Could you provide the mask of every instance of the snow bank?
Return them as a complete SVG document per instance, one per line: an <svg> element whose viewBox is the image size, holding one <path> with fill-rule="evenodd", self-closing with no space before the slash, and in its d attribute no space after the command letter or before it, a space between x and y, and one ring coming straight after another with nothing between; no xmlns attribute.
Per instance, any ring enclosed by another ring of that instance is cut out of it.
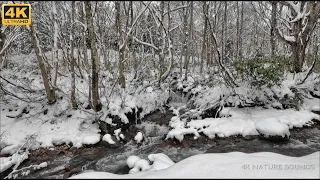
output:
<svg viewBox="0 0 320 180"><path fill-rule="evenodd" d="M33 109L26 115L24 115L23 119L17 118L8 118L7 115L11 115L7 108L6 110L1 109L1 124L0 133L6 133L5 141L1 141L2 145L1 154L12 154L25 143L26 138L31 135L35 135L35 140L29 149L36 149L41 147L45 148L66 143L78 148L85 144L94 144L100 141L100 130L97 123L93 123L95 118L91 114L77 110L67 110L69 107L63 107L65 103L70 104L66 101L59 101L49 109L45 115L43 112L41 104L29 104ZM72 116L70 118L66 118L66 116L58 116L62 111L65 111Z"/></svg>
<svg viewBox="0 0 320 180"><path fill-rule="evenodd" d="M221 111L221 115L229 115L232 117L218 118L208 118L201 120L193 120L187 123L186 127L176 126L180 123L176 118L172 118L172 122L170 122L172 129L167 135L167 139L174 138L182 142L185 134L194 134L196 139L198 137L200 132L202 132L210 138L219 137L228 137L232 135L240 135L244 136L251 135L257 135L261 133L265 135L278 135L284 137L285 135L289 136L290 134L289 129L292 129L294 127L301 127L310 123L312 119L320 120L320 117L316 114L313 113L306 110L302 110L298 111L290 109L282 110L271 109L253 108L226 108Z"/></svg>
<svg viewBox="0 0 320 180"><path fill-rule="evenodd" d="M123 175L119 175L106 172L86 172L72 177L69 179L97 179L120 178L163 178L167 179L176 178L244 178L256 178L260 179L269 178L314 178L318 179L320 175L319 163L320 151L301 157L291 157L269 152L263 152L247 154L240 152L218 153L194 155L168 167L168 168L156 171L146 171Z"/></svg>

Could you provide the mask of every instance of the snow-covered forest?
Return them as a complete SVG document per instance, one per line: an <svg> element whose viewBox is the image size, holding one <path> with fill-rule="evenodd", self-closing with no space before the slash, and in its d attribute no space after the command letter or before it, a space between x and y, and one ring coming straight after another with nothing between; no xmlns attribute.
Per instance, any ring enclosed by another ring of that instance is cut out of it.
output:
<svg viewBox="0 0 320 180"><path fill-rule="evenodd" d="M30 3L32 8L32 21L30 26L0 26L0 177L5 179L16 178L207 178L320 178L319 162L320 154L320 3L316 1L1 1L0 5Z"/></svg>

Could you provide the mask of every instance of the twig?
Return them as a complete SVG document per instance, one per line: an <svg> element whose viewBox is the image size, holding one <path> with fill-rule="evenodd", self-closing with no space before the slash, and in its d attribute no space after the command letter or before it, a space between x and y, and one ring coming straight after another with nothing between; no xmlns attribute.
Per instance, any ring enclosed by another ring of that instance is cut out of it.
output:
<svg viewBox="0 0 320 180"><path fill-rule="evenodd" d="M307 74L303 80L302 82L298 83L298 85L300 85L304 83L311 73L314 68L316 63L318 59L317 53L319 45L318 43L317 46L315 47L317 47L315 51L314 60L312 65Z"/></svg>
<svg viewBox="0 0 320 180"><path fill-rule="evenodd" d="M6 79L0 75L0 78L4 80L10 84L15 86L19 88L23 88L21 89L31 92L36 92L33 90L27 89L21 86L15 84Z"/></svg>

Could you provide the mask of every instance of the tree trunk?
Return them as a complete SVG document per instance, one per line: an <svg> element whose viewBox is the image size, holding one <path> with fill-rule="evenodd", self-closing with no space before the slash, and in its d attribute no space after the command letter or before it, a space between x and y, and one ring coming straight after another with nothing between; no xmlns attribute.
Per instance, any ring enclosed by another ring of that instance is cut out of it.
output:
<svg viewBox="0 0 320 180"><path fill-rule="evenodd" d="M71 25L70 42L70 56L71 60L70 64L71 74L71 99L72 107L76 109L77 108L77 104L75 94L75 66L74 49L74 44L73 40L74 28L73 24L74 22L74 13L75 1L72 1L71 12L72 10L71 17ZM80 68L79 69L80 71Z"/></svg>
<svg viewBox="0 0 320 180"><path fill-rule="evenodd" d="M203 71L203 67L205 56L206 45L207 25L206 15L208 14L208 7L207 3L210 3L206 1L203 1L203 17L204 25L202 43L201 61L200 68L200 73L204 72Z"/></svg>
<svg viewBox="0 0 320 180"><path fill-rule="evenodd" d="M99 60L97 55L97 51L95 41L96 40L94 28L93 23L92 11L91 6L91 2L85 1L85 6L87 23L88 27L89 35L91 50L92 71L92 104L93 108L96 112L101 110L102 107L100 102L99 95L98 83L99 81Z"/></svg>
<svg viewBox="0 0 320 180"><path fill-rule="evenodd" d="M243 56L242 45L242 37L243 23L244 19L243 21L244 15L244 3L245 2L241 1L241 16L240 25L239 36L240 34L239 43L239 54L240 60Z"/></svg>
<svg viewBox="0 0 320 180"><path fill-rule="evenodd" d="M239 51L240 35L240 12L239 3L237 0L236 4L237 10L237 18L236 25L237 33L236 48L236 60L238 60L239 56Z"/></svg>
<svg viewBox="0 0 320 180"><path fill-rule="evenodd" d="M187 72L189 57L188 41L189 36L188 27L188 14L189 8L185 8L184 13L183 19L184 23L183 21L184 30L183 28L184 36L183 48L184 52L184 64L185 74L184 79L187 80ZM189 3L189 2L190 1L186 2Z"/></svg>
<svg viewBox="0 0 320 180"><path fill-rule="evenodd" d="M300 43L295 43L291 44L292 53L293 65L294 72L302 72L303 64L305 60L305 53L306 47L301 45Z"/></svg>
<svg viewBox="0 0 320 180"><path fill-rule="evenodd" d="M275 55L275 47L276 49L275 41L276 39L275 35L276 19L277 3L274 1L271 2L272 7L271 18L271 31L270 35L271 51L271 55L273 59Z"/></svg>
<svg viewBox="0 0 320 180"><path fill-rule="evenodd" d="M162 22L159 22L158 31L159 48L158 49L159 65L160 65L159 72L159 80L158 85L160 85L160 81L161 77L163 74L165 70L164 61L165 57L164 57L165 39L165 35L164 28L162 27L164 24L164 1L161 1L160 4L160 21Z"/></svg>
<svg viewBox="0 0 320 180"><path fill-rule="evenodd" d="M56 2L54 1L52 1L53 19L54 30L53 43L52 54L53 66L54 70L51 77L52 79L53 87L52 87L54 92L56 87L57 82L58 64L58 49L57 45L58 41L58 33L59 29L58 28L57 15Z"/></svg>
<svg viewBox="0 0 320 180"><path fill-rule="evenodd" d="M185 33L187 33L186 39L188 40L186 40L187 44L187 48L185 65L185 80L187 80L187 76L189 69L190 53L192 57L194 55L190 52L191 48L193 50L191 47L192 45L191 43L193 39L193 32L192 34L193 28L193 1L191 1L190 7L189 11L190 15L189 30ZM188 17L189 16L185 17L188 18ZM190 38L187 37L190 36Z"/></svg>
<svg viewBox="0 0 320 180"><path fill-rule="evenodd" d="M119 66L118 64L119 72L119 86L120 84L121 88L125 88L125 84L124 67L124 50L125 44L121 44L125 42L122 41L123 36L122 38L121 18L121 14L120 1L115 1L116 17L116 24L118 39L118 43L119 61Z"/></svg>
<svg viewBox="0 0 320 180"><path fill-rule="evenodd" d="M32 41L34 46L37 59L41 72L42 77L45 89L48 102L48 104L52 104L56 102L56 95L54 89L50 86L47 72L42 55L41 46L40 48L39 38L37 37L37 33L35 29L33 24L30 25L30 30L32 38Z"/></svg>

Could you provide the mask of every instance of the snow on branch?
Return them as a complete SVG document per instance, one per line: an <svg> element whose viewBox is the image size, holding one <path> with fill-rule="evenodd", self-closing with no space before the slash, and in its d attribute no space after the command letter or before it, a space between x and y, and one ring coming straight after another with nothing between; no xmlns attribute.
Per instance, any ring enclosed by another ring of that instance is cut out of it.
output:
<svg viewBox="0 0 320 180"><path fill-rule="evenodd" d="M153 48L156 50L158 50L158 48L153 44L148 43L140 40L138 39L134 36L133 35L133 39L139 43Z"/></svg>
<svg viewBox="0 0 320 180"><path fill-rule="evenodd" d="M289 44L291 44L295 42L296 42L296 41L295 37L291 36L282 35L284 34L278 29L280 28L276 27L276 31L275 32L280 39L285 42Z"/></svg>

